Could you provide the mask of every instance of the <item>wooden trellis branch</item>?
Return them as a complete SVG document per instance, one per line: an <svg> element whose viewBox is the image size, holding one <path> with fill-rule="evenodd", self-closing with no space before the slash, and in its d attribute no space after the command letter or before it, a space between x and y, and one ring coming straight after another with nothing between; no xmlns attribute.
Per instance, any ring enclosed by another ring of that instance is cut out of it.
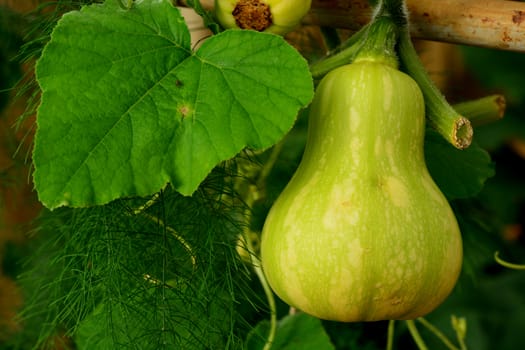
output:
<svg viewBox="0 0 525 350"><path fill-rule="evenodd" d="M525 52L525 3L516 1L494 0L407 0L407 5L410 15L411 33L413 37L462 44ZM314 0L312 9L305 21L307 23L351 29L357 29L369 21L371 10L367 0Z"/></svg>
<svg viewBox="0 0 525 350"><path fill-rule="evenodd" d="M410 15L411 31L412 37L431 40L516 51L525 52L525 2L498 0L407 0L407 5ZM371 9L367 0L313 0L311 10L305 18L303 23L356 30L368 22L371 15ZM213 7L214 0L201 0L202 5L209 9Z"/></svg>

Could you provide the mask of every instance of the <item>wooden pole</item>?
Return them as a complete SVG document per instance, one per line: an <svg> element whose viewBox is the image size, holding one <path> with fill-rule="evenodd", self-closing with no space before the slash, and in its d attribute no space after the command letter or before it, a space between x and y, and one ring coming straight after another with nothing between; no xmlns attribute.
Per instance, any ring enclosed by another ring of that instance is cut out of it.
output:
<svg viewBox="0 0 525 350"><path fill-rule="evenodd" d="M410 16L410 29L413 37L430 40L515 51L525 52L525 2L498 0L407 0L407 6ZM372 12L367 0L313 0L311 10L304 19L304 24L309 24L356 30L368 22ZM202 4L210 10L213 6L214 0L201 0Z"/></svg>

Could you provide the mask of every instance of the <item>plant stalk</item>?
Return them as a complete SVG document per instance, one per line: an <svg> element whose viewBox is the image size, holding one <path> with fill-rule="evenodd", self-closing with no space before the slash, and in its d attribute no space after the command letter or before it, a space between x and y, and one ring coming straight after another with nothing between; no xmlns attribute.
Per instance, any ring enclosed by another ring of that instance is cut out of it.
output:
<svg viewBox="0 0 525 350"><path fill-rule="evenodd" d="M425 319L422 317L416 319L419 322L432 333L440 340L441 340L446 347L451 350L460 350L455 346L454 346L450 340L438 329L433 325Z"/></svg>
<svg viewBox="0 0 525 350"><path fill-rule="evenodd" d="M160 197L162 192L158 192L151 197L147 202L138 208L132 209L130 214L135 216L137 215L141 215L155 223L159 225L164 227L167 231L171 233L176 240L182 245L190 257L193 269L196 269L197 265L197 260L196 255L191 246L176 230L169 226L165 224L163 220L145 211L155 204L156 204Z"/></svg>
<svg viewBox="0 0 525 350"><path fill-rule="evenodd" d="M459 149L464 149L471 145L473 134L473 130L470 121L461 115L449 104L431 79L419 58L410 38L408 27L405 27L400 30L399 45L399 53L402 63L409 74L418 84L424 96L428 122L435 129L450 143L455 147Z"/></svg>
<svg viewBox="0 0 525 350"><path fill-rule="evenodd" d="M456 104L453 107L458 113L465 116L471 122L472 126L478 126L487 124L503 118L506 107L506 101L503 95L496 94L477 99Z"/></svg>
<svg viewBox="0 0 525 350"><path fill-rule="evenodd" d="M394 335L395 325L395 320L390 320L388 324L387 339L387 341L386 350L393 350Z"/></svg>
<svg viewBox="0 0 525 350"><path fill-rule="evenodd" d="M246 225L243 231L243 237L250 259L250 263L260 282L265 294L270 312L270 327L263 350L270 350L274 341L277 328L277 314L275 298L262 269L261 261L255 248L252 243L251 234L252 232L249 227L252 216L252 209L255 202L261 199L265 187L266 181L284 145L284 140L275 145L268 159L262 168L258 173L255 180L255 184L249 185L247 192L242 195L246 206L244 216L246 221Z"/></svg>
<svg viewBox="0 0 525 350"><path fill-rule="evenodd" d="M395 50L398 34L398 30L392 18L388 15L384 15L380 11L380 15L375 17L367 30L366 35L362 40L363 42L354 59L354 62L363 61L368 61L379 62L390 66L396 68L398 67L398 62Z"/></svg>
<svg viewBox="0 0 525 350"><path fill-rule="evenodd" d="M332 70L340 66L352 63L356 60L369 60L377 62L381 62L397 68L398 64L395 49L398 34L397 27L404 23L404 18L398 18L397 13L402 13L402 0L383 0L378 2L371 22L364 26L325 58L317 62L310 67L310 70L314 80L318 80ZM391 12L395 14L391 16Z"/></svg>
<svg viewBox="0 0 525 350"><path fill-rule="evenodd" d="M413 320L407 320L406 323L410 333L413 339L418 347L419 350L428 350L428 348L424 342L417 329Z"/></svg>
<svg viewBox="0 0 525 350"><path fill-rule="evenodd" d="M163 220L155 216L145 212L143 212L140 214L149 219L153 222L163 227L175 237L184 248L190 257L193 269L195 270L197 266L197 260L196 255L193 250L191 246L176 230L169 226L165 224Z"/></svg>
<svg viewBox="0 0 525 350"><path fill-rule="evenodd" d="M397 27L403 27L408 25L407 12L405 4L405 0L379 0L377 5L374 10L375 13L373 17L384 16L388 16L392 18L395 23Z"/></svg>
<svg viewBox="0 0 525 350"><path fill-rule="evenodd" d="M244 236L246 245L250 258L251 265L259 280L264 291L268 304L270 311L270 327L263 350L267 350L271 349L275 336L277 328L277 320L276 305L274 296L265 276L261 266L261 262L258 256L255 252L252 242L247 231Z"/></svg>
<svg viewBox="0 0 525 350"><path fill-rule="evenodd" d="M454 315L452 315L452 325L456 333L456 337L460 346L460 350L468 350L464 341L466 334L467 329L466 320L463 318L459 318Z"/></svg>
<svg viewBox="0 0 525 350"><path fill-rule="evenodd" d="M355 33L341 45L342 46L330 53L324 58L310 66L310 71L314 80L319 80L330 71L341 66L352 63L362 44L362 39L366 34L369 26L365 26Z"/></svg>

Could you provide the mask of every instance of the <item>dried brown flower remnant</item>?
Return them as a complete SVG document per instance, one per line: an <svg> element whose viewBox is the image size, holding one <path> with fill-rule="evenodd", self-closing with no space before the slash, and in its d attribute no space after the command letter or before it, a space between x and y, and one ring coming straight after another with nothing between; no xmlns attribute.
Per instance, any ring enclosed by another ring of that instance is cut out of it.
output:
<svg viewBox="0 0 525 350"><path fill-rule="evenodd" d="M258 31L263 31L272 24L272 18L269 5L259 0L240 0L235 7L232 13L239 28L246 29L250 29Z"/></svg>

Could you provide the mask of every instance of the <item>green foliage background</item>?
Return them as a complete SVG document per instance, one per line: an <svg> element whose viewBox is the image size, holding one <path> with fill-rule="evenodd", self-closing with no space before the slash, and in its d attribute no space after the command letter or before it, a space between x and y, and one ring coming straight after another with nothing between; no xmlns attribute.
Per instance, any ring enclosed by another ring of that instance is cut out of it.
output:
<svg viewBox="0 0 525 350"><path fill-rule="evenodd" d="M246 204L242 195L271 156L272 149L258 154L244 153L216 167L192 197L183 197L168 186L153 197L121 199L106 205L82 209L63 209L43 212L27 245L11 247L3 259L3 273L17 278L25 293L25 307L22 312L23 328L0 345L0 349L57 348L57 335L65 348L75 345L77 349L242 349L261 349L269 316L266 301L257 279L249 265L238 256L238 236L248 229L259 232L267 211L298 165L304 145L307 113L302 113L283 143L282 149L268 178L263 201L256 202L250 228L245 222ZM525 86L521 79L525 74L525 55L464 46L462 53L472 78L458 89L456 99L477 97L465 93L469 88L482 95L501 91L508 99L508 108L504 120L475 129L475 144L465 157L429 133L426 145L428 165L437 182L451 201L461 227L465 245L465 264L460 283L445 304L426 318L452 339L451 315L467 318L467 341L468 349L515 349L525 344L525 315L525 272L506 269L495 263L492 255L497 251L508 261L525 262L525 180L525 157L516 146L525 142ZM317 320L304 315L290 316L286 305L278 301L279 330L275 346L279 349L351 349L385 349L387 323L345 324ZM2 11L0 29L3 37L11 38L0 45L0 79L5 89L20 77L17 60L38 56L57 18L62 12L80 6L78 2L60 1L55 13L38 12L27 18L7 16L9 10ZM399 322L395 335L395 349L416 349L403 323ZM442 343L422 328L421 332L430 349L446 349ZM512 227L519 231L511 240L505 233ZM4 92L1 107L8 102ZM458 164L465 161L471 166L466 168Z"/></svg>

